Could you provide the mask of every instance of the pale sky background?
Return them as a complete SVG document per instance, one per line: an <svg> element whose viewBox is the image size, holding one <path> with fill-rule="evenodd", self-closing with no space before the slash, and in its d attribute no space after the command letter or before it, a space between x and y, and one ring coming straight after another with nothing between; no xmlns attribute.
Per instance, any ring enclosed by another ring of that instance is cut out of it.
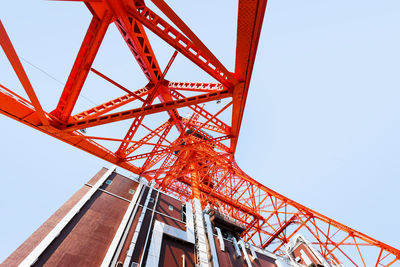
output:
<svg viewBox="0 0 400 267"><path fill-rule="evenodd" d="M294 200L394 247L400 248L400 193L400 125L400 80L400 0L325 0L269 0L236 155L239 166L251 176L269 187ZM0 263L14 250L77 190L101 168L110 164L4 116L0 116L0 163L2 188L0 198ZM26 0L22 1L1 1L0 16L19 55L59 80L65 82L90 20L90 14L84 4ZM234 61L237 3L232 1L180 1L169 2L204 42L229 69L233 69ZM146 83L143 76L113 25L109 31L94 64L129 88L140 88ZM46 111L51 111L55 106L63 86L27 63L22 62ZM178 81L211 81L211 79L188 67L187 61L180 55L166 78ZM83 107L101 103L106 91L101 83L93 79L91 75L82 93L90 100L81 98L77 104ZM22 94L21 86L1 50L0 55L0 83ZM150 35L157 58L163 67L173 51Z"/></svg>

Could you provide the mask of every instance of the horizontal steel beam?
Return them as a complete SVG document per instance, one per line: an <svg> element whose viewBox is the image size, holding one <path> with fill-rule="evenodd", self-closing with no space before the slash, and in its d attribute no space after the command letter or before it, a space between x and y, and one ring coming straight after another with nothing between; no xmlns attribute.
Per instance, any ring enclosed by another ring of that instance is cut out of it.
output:
<svg viewBox="0 0 400 267"><path fill-rule="evenodd" d="M110 123L129 119L137 117L144 115L148 115L170 110L184 107L197 104L225 98L232 96L229 90L226 90L200 95L177 100L152 105L111 114L98 117L90 119L83 120L76 122L68 124L63 130L69 131L73 131L81 129L86 128L102 125Z"/></svg>
<svg viewBox="0 0 400 267"><path fill-rule="evenodd" d="M135 173L139 173L140 169L128 162L123 162L116 154L104 147L94 141L83 138L78 138L84 136L78 132L68 132L62 131L51 126L43 126L34 107L30 102L18 95L12 92L0 84L0 113L1 113L13 119L60 140L100 158ZM45 113L49 118L51 124L60 123L52 115Z"/></svg>

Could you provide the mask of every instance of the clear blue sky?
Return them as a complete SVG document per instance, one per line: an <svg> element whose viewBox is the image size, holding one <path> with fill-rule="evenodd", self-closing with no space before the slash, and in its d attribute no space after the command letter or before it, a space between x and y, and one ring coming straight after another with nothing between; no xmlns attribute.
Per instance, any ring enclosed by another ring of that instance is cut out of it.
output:
<svg viewBox="0 0 400 267"><path fill-rule="evenodd" d="M399 208L400 170L400 79L400 4L399 0L363 1L269 0L236 155L237 162L249 175L275 190L322 213L395 247L400 248ZM0 262L4 259L95 173L102 167L110 164L21 124L4 116L0 116L0 159L2 190L0 197ZM46 71L60 81L65 82L91 16L83 4L26 0L22 1L4 1L0 5L0 16L20 56ZM182 17L229 69L233 69L234 56L236 4L231 1L181 1L170 2ZM107 35L95 64L129 88L140 88L146 81L113 25ZM47 111L52 110L63 86L23 61L41 102ZM212 80L192 69L181 55L168 75L169 80L202 81ZM89 77L83 93L91 100L81 99L77 104L83 108L102 101L108 86ZM2 51L0 51L0 83L18 92L23 92ZM150 34L160 64L164 67L173 51Z"/></svg>

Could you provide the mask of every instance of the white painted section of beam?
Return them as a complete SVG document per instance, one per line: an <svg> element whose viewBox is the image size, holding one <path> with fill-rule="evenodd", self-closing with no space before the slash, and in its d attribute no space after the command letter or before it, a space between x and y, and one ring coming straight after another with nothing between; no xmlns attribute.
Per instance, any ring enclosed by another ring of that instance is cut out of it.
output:
<svg viewBox="0 0 400 267"><path fill-rule="evenodd" d="M134 194L130 203L118 228L110 245L101 265L101 267L106 267L110 266L110 264L123 234L124 230L125 230L131 216L135 216L136 210L137 209L134 210L135 206L137 206L137 202L141 191L143 187L143 183L139 183Z"/></svg>
<svg viewBox="0 0 400 267"><path fill-rule="evenodd" d="M253 246L251 245L253 244L248 243L252 256L252 261L253 261L258 258L258 257L255 251Z"/></svg>
<svg viewBox="0 0 400 267"><path fill-rule="evenodd" d="M277 258L278 257L274 254L268 251L257 247L253 247L254 250L258 253L263 254L276 260Z"/></svg>
<svg viewBox="0 0 400 267"><path fill-rule="evenodd" d="M206 225L208 241L210 250L212 257L212 259L213 267L219 267L218 257L216 249L215 244L210 218L211 217L207 214L204 214L204 218Z"/></svg>
<svg viewBox="0 0 400 267"><path fill-rule="evenodd" d="M221 251L225 251L225 246L222 234L220 228L216 227L214 228L216 229L218 238Z"/></svg>
<svg viewBox="0 0 400 267"><path fill-rule="evenodd" d="M275 262L275 263L277 266L278 267L285 267L285 265L283 265L283 264L280 260L276 259Z"/></svg>
<svg viewBox="0 0 400 267"><path fill-rule="evenodd" d="M301 258L303 259L307 266L308 266L313 263L308 256L304 251L303 249L300 249Z"/></svg>
<svg viewBox="0 0 400 267"><path fill-rule="evenodd" d="M18 266L25 267L30 266L36 262L39 257L51 243L60 233L65 227L80 210L99 188L111 174L116 168L115 164L99 179L93 187L89 190L59 222L44 238Z"/></svg>
<svg viewBox="0 0 400 267"><path fill-rule="evenodd" d="M155 221L155 223L153 229L148 255L146 263L146 266L159 266L159 260L163 235L164 229L165 224L158 221Z"/></svg>
<svg viewBox="0 0 400 267"><path fill-rule="evenodd" d="M145 267L146 266L159 266L159 260L163 235L164 234L168 235L175 238L194 244L194 239L193 234L189 232L189 227L187 227L187 231L183 231L179 229L166 224L156 220L154 224L148 255ZM193 215L189 216L193 218Z"/></svg>
<svg viewBox="0 0 400 267"><path fill-rule="evenodd" d="M252 267L252 265L250 259L248 255L244 241L241 238L239 242L239 243L242 249L243 254L246 262L248 266L248 267Z"/></svg>
<svg viewBox="0 0 400 267"><path fill-rule="evenodd" d="M134 216L130 216L127 226L124 231L120 241L115 252L112 260L110 264L110 266L116 266L119 257L125 243L127 237L130 230L135 217L138 209L141 205L139 204L144 194L145 190L144 190L146 185L148 184L147 180L143 179L139 181L143 186L138 199L137 201L137 205L135 207L133 212Z"/></svg>
<svg viewBox="0 0 400 267"><path fill-rule="evenodd" d="M321 254L320 252L315 249L312 245L304 236L300 234L297 234L293 237L292 237L289 244L286 248L286 252L289 256L290 251L293 251L300 243L304 243L318 259L325 267L331 267L331 266ZM289 258L291 259L290 255Z"/></svg>
<svg viewBox="0 0 400 267"><path fill-rule="evenodd" d="M196 246L199 260L198 265L202 267L209 266L208 255L206 241L205 231L204 226L203 217L200 200L195 198L193 199L194 209L195 224L196 238Z"/></svg>
<svg viewBox="0 0 400 267"><path fill-rule="evenodd" d="M147 195L144 205L142 209L141 214L138 220L132 240L130 245L124 262L123 267L128 267L134 250L137 240L140 230L141 229L145 214L146 213L148 204L150 200L153 188L154 187L150 186Z"/></svg>
<svg viewBox="0 0 400 267"><path fill-rule="evenodd" d="M187 232L171 226L166 224L165 225L163 229L164 230L164 234L166 234L172 237L188 242L194 244L194 240L190 240L189 241Z"/></svg>
<svg viewBox="0 0 400 267"><path fill-rule="evenodd" d="M236 256L241 257L242 255L239 248L238 243L235 237L232 238L233 242L233 245L235 249L236 255Z"/></svg>
<svg viewBox="0 0 400 267"><path fill-rule="evenodd" d="M144 244L143 253L138 264L138 266L142 266L142 264L144 257L144 252L146 251L147 245L149 240L148 240L150 235L151 229L152 231L151 227L153 224L154 215L156 208L156 206L158 202L158 200L160 193L159 191L154 190L156 193L156 198L154 201L153 207L151 213L151 218L149 224L148 230L146 236L146 238ZM153 186L153 181L152 184Z"/></svg>
<svg viewBox="0 0 400 267"><path fill-rule="evenodd" d="M194 217L192 208L192 204L189 202L187 202L186 205L186 230L188 239L188 243L189 242L194 244L195 242L194 223Z"/></svg>

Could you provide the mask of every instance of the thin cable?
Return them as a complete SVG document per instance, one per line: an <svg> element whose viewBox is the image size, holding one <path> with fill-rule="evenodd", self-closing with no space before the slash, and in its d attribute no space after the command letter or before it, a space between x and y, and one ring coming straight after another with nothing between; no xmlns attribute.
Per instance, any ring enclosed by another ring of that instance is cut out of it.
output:
<svg viewBox="0 0 400 267"><path fill-rule="evenodd" d="M61 81L54 77L44 70L30 62L24 58L20 56L21 59L25 62L41 72L53 80L59 83L60 85L65 86L65 84ZM91 100L89 98L82 94L80 94L80 96L89 102L97 106L98 104Z"/></svg>

